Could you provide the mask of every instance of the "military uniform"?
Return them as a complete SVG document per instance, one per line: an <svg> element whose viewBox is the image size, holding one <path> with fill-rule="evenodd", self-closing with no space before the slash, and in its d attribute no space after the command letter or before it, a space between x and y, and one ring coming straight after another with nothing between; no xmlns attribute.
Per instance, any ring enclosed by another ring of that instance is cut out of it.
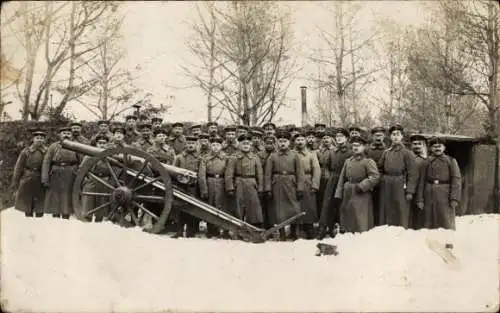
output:
<svg viewBox="0 0 500 313"><path fill-rule="evenodd" d="M335 197L343 200L339 210L340 226L347 232L361 232L369 230L373 227L373 200L371 194L372 189L379 183L380 175L376 164L372 159L368 158L364 155L355 155L346 160L342 169L337 186Z"/></svg>
<svg viewBox="0 0 500 313"><path fill-rule="evenodd" d="M230 143L224 142L223 145L223 150L226 155L230 157L233 157L240 152L238 147L238 143L236 142Z"/></svg>
<svg viewBox="0 0 500 313"><path fill-rule="evenodd" d="M284 151L278 151L271 154L267 160L265 171L265 191L272 194L272 199L270 219L271 225L280 223L296 215L302 211L300 203L300 199L298 199L298 193L303 193L305 186L305 175L302 163L300 158L296 152L288 149Z"/></svg>
<svg viewBox="0 0 500 313"><path fill-rule="evenodd" d="M41 179L43 184L49 185L46 195L44 208L45 212L57 215L61 214L64 218L68 218L73 211L72 204L72 188L75 171L80 163L79 156L73 151L62 148L60 140L49 146L45 155L42 167Z"/></svg>
<svg viewBox="0 0 500 313"><path fill-rule="evenodd" d="M235 211L235 216L246 221L251 224L259 226L263 223L263 213L261 208L259 195L263 190L263 181L264 179L262 167L259 157L251 152L241 152L234 157L229 159L225 174L226 191L235 193L236 206Z"/></svg>
<svg viewBox="0 0 500 313"><path fill-rule="evenodd" d="M136 130L132 128L127 128L129 129L125 129L124 136L125 137L124 140L126 144L131 145L136 142L141 138L141 134Z"/></svg>
<svg viewBox="0 0 500 313"><path fill-rule="evenodd" d="M15 198L15 208L19 210L24 211L26 216L31 216L35 213L38 218L44 214L44 189L41 182L41 172L44 156L47 150L47 146L43 145L37 148L30 146L23 149L18 158L14 169L14 173L12 179L12 187L17 190Z"/></svg>
<svg viewBox="0 0 500 313"><path fill-rule="evenodd" d="M460 169L455 159L444 154L440 156L430 156L426 162L422 165L421 170L419 186L417 196L417 202L422 203L424 217L424 228L434 228L455 229L455 209L451 204L453 201L459 204L461 193L461 176Z"/></svg>
<svg viewBox="0 0 500 313"><path fill-rule="evenodd" d="M383 153L387 148L384 143L372 142L366 152L367 157L375 161L377 165ZM379 227L380 223L379 219L380 211L379 207L380 205L380 191L378 183L374 188L372 192L373 203L374 225Z"/></svg>
<svg viewBox="0 0 500 313"><path fill-rule="evenodd" d="M70 140L78 142L83 144L90 145L90 140L87 138L81 135L80 135L76 137L72 137L72 139Z"/></svg>
<svg viewBox="0 0 500 313"><path fill-rule="evenodd" d="M306 211L306 215L299 221L302 223L302 231L305 231L306 238L311 239L313 235L313 224L318 221L316 193L319 188L321 175L321 171L317 157L317 154L305 148L301 150L296 147L296 151L302 164L302 167L304 171L304 197L300 200L302 211Z"/></svg>
<svg viewBox="0 0 500 313"><path fill-rule="evenodd" d="M401 226L408 229L410 223L410 210L411 202L406 199L406 194L414 194L416 190L418 177L418 170L413 152L409 150L401 144L395 144L384 152L379 161L378 167L382 175L380 183L380 207L379 218L380 224L385 225Z"/></svg>
<svg viewBox="0 0 500 313"><path fill-rule="evenodd" d="M184 135L180 135L177 137L173 137L171 140L170 145L174 150L175 154L177 155L184 151L185 150L186 140L185 136Z"/></svg>
<svg viewBox="0 0 500 313"><path fill-rule="evenodd" d="M84 214L111 200L109 196L82 195L81 201L82 203L82 209ZM115 183L111 180L111 173L105 162L98 161L90 170L93 174L112 185ZM82 184L82 191L96 193L110 193L109 189L93 179L86 177ZM94 216L96 222L101 222L105 216L107 216L109 211L109 207L104 207L87 218L91 221ZM82 165L86 162L96 159L93 157L85 156L81 164Z"/></svg>
<svg viewBox="0 0 500 313"><path fill-rule="evenodd" d="M202 159L201 158L196 151L192 152L184 151L177 156L174 162L174 166L182 168L198 173L200 164ZM185 224L186 226L186 237L192 237L194 236L199 224L199 220L195 217L187 213L180 211L178 218L178 223L177 236L181 236L183 230ZM199 196L199 186L197 182L191 185L182 185L182 190L192 196L197 197ZM183 203L181 205L189 205L191 204Z"/></svg>
<svg viewBox="0 0 500 313"><path fill-rule="evenodd" d="M336 149L332 144L330 147L320 146L320 148L316 151L317 157L321 172L320 178L320 182L318 191L316 194L316 203L318 214L318 216L321 216L321 212L323 201L325 191L328 180L330 175L328 167L328 162L330 153Z"/></svg>
<svg viewBox="0 0 500 313"><path fill-rule="evenodd" d="M175 160L175 154L174 150L170 148L165 146L160 146L162 147L153 144L145 151L158 160L162 163L170 165L173 165Z"/></svg>
<svg viewBox="0 0 500 313"><path fill-rule="evenodd" d="M226 199L224 175L228 161L228 158L222 151L216 154L212 153L205 157L200 164L199 171L199 186L202 199L207 199L209 204L234 216L233 208L231 208L226 206ZM207 223L207 236L217 235L218 231L217 227L213 224Z"/></svg>
<svg viewBox="0 0 500 313"><path fill-rule="evenodd" d="M331 151L328 158L327 165L329 174L329 178L325 188L319 224L321 237L327 228L332 232L334 224L339 222L339 207L340 203L334 197L341 171L345 161L352 156L352 152L350 146L346 144L344 144Z"/></svg>

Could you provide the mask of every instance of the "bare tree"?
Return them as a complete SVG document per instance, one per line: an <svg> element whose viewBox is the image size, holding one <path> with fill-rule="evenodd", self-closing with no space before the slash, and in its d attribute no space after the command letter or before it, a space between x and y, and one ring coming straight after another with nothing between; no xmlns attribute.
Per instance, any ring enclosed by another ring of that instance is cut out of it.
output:
<svg viewBox="0 0 500 313"><path fill-rule="evenodd" d="M277 112L285 103L286 92L297 69L295 62L288 56L292 42L291 23L289 14L283 10L283 5L269 2L239 2L233 1L216 6L208 5L208 18L203 19L192 26L197 36L189 45L198 58L202 59L205 76L187 68L187 71L196 83L206 92L209 99L208 104L211 109L218 104L223 109L228 112L233 122L248 125L259 125L274 118Z"/></svg>
<svg viewBox="0 0 500 313"><path fill-rule="evenodd" d="M81 2L21 2L19 12L22 23L11 23L8 28L17 38L25 53L25 64L23 68L23 78L19 80L16 86L19 98L22 102L22 116L24 120L31 119L38 120L47 109L50 97L53 91L61 92L61 98L51 112L54 117L60 115L68 103L89 91L95 82L83 80L78 74L84 64L95 58L98 45L94 45L91 38L96 35L96 23L113 15L117 7L116 3L110 2Z"/></svg>
<svg viewBox="0 0 500 313"><path fill-rule="evenodd" d="M359 104L360 99L367 85L373 82L374 74L381 69L369 65L370 54L374 48L373 44L379 36L378 31L367 32L360 29L359 16L362 6L353 2L341 1L335 1L331 5L323 7L332 15L334 21L333 30L318 28L322 43L327 48L321 50L321 55L311 55L310 60L321 65L323 74L319 80L316 75L310 79L317 83L317 88L326 89L328 96L324 103L318 103L318 109L322 112L335 112L336 118L319 119L328 124L339 123L343 125L361 122L362 108ZM329 116L322 113L322 117Z"/></svg>

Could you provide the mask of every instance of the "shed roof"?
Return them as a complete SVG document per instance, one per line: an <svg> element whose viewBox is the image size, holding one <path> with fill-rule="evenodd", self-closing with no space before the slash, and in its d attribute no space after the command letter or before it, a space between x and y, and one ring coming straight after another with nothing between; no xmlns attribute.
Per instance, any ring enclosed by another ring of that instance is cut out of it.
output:
<svg viewBox="0 0 500 313"><path fill-rule="evenodd" d="M435 137L441 138L447 141L454 142L476 143L486 143L493 144L489 138L485 137L474 137L462 135L453 134L435 133L421 133L421 136L422 135L428 139Z"/></svg>

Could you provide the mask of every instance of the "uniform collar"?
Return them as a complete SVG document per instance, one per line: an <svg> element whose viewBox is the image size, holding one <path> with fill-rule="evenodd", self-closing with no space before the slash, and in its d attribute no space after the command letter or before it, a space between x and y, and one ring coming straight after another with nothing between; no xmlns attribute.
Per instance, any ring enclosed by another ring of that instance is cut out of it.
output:
<svg viewBox="0 0 500 313"><path fill-rule="evenodd" d="M290 149L285 149L287 150L278 150L279 154L282 155L287 155L290 151Z"/></svg>
<svg viewBox="0 0 500 313"><path fill-rule="evenodd" d="M301 149L296 148L296 151L301 154L305 156L309 151L307 147L305 147Z"/></svg>
<svg viewBox="0 0 500 313"><path fill-rule="evenodd" d="M370 147L373 149L378 149L380 150L385 149L385 144L383 142L379 143L378 142L374 142L372 143L371 143Z"/></svg>
<svg viewBox="0 0 500 313"><path fill-rule="evenodd" d="M347 144L343 144L338 146L336 147L338 147L337 151L341 151L343 152L347 151L348 147Z"/></svg>

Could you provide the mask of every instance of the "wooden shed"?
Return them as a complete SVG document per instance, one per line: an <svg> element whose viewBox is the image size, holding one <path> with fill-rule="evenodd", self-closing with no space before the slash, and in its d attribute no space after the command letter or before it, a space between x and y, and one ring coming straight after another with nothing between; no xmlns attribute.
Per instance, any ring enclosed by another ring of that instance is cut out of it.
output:
<svg viewBox="0 0 500 313"><path fill-rule="evenodd" d="M444 139L446 143L446 153L456 159L462 174L462 200L456 215L490 213L500 213L499 194L499 154L496 144L486 138L477 138L459 135L428 133L423 134L428 139L435 136Z"/></svg>

